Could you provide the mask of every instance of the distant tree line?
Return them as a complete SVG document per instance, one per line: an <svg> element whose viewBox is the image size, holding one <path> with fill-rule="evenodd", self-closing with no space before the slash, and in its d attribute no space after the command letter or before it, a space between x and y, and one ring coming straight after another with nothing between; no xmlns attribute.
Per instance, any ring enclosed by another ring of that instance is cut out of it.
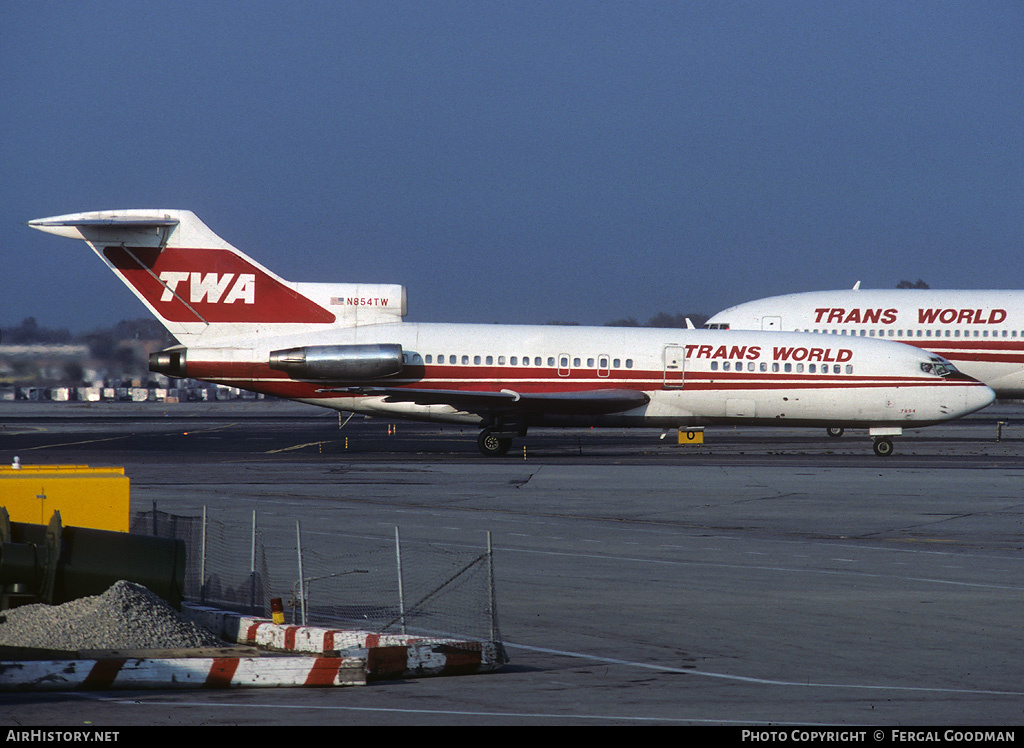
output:
<svg viewBox="0 0 1024 748"><path fill-rule="evenodd" d="M18 326L0 328L0 342L11 345L40 344L65 344L75 342L75 337L66 329L49 329L40 326L34 317L27 317Z"/></svg>
<svg viewBox="0 0 1024 748"><path fill-rule="evenodd" d="M605 326L629 327L672 328L687 328L687 318L694 327L702 327L710 316L700 313L680 313L672 314L664 312L659 312L653 316L644 324L640 323L633 317L614 320L606 323Z"/></svg>
<svg viewBox="0 0 1024 748"><path fill-rule="evenodd" d="M34 317L27 317L19 325L0 327L0 343L8 345L36 345L81 344L88 345L91 355L97 358L107 358L116 357L123 341L130 340L163 341L169 346L175 342L158 321L150 318L131 320L124 320L109 328L102 328L76 335L64 328L52 329L40 326Z"/></svg>
<svg viewBox="0 0 1024 748"><path fill-rule="evenodd" d="M617 319L607 322L602 326L627 327L680 328L686 328L688 318L694 327L701 328L709 318L707 314L697 313L678 313L674 314L659 312L645 323L641 323L633 317ZM554 320L544 323L548 325L571 326L579 326L580 323L567 321Z"/></svg>

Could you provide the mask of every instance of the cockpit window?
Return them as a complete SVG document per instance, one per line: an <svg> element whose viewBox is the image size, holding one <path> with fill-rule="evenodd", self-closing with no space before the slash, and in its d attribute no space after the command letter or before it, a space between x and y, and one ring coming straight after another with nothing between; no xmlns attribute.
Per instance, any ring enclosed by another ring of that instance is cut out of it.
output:
<svg viewBox="0 0 1024 748"><path fill-rule="evenodd" d="M931 359L931 363L921 363L921 370L927 373L932 373L940 377L948 377L956 373L957 370L953 364L941 358L936 357Z"/></svg>

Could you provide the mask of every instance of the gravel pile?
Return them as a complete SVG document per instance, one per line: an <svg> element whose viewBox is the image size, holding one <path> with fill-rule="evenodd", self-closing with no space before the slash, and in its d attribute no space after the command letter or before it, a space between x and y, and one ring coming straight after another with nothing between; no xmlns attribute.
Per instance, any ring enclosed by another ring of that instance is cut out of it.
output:
<svg viewBox="0 0 1024 748"><path fill-rule="evenodd" d="M69 651L123 649L167 649L218 646L225 645L217 636L185 619L162 599L141 585L120 580L101 595L82 598L55 606L40 604L27 605L0 612L0 646L52 649Z"/></svg>

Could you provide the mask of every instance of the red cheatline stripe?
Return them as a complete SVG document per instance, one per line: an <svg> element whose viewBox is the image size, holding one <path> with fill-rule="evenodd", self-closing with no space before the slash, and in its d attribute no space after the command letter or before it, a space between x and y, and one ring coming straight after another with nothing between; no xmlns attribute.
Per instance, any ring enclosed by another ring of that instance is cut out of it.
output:
<svg viewBox="0 0 1024 748"><path fill-rule="evenodd" d="M82 688L91 689L109 688L113 683L126 661L125 659L103 659L95 662L88 675L82 683Z"/></svg>
<svg viewBox="0 0 1024 748"><path fill-rule="evenodd" d="M799 380L746 382L702 381L698 376L689 376L680 387L664 387L659 383L640 384L620 382L618 389L649 391L738 390L802 389L806 390L825 389L861 389L889 387L928 387L941 386L950 387L979 386L968 382L944 382L940 380L917 381L897 380L849 380L813 381ZM286 397L322 399L355 398L361 395L346 393L327 393L317 392L323 386L316 384L276 385L249 380L229 380L224 378L211 381L254 390L277 396ZM465 384L454 387L447 383L434 387L431 382L418 382L414 388L459 390L469 392L496 392L495 386ZM531 392L552 393L582 390L578 385L567 387L551 387L539 386L518 390L525 394Z"/></svg>
<svg viewBox="0 0 1024 748"><path fill-rule="evenodd" d="M946 358L959 367L964 363L978 362L1009 363L1019 364L1024 363L1024 355L1016 354L1006 354L979 352L949 351L937 350L934 352Z"/></svg>
<svg viewBox="0 0 1024 748"><path fill-rule="evenodd" d="M935 386L952 387L981 387L981 383L960 382L945 384L938 382L904 382L900 383L886 382L813 382L795 384L782 382L717 382L711 383L696 381L689 381L682 391L691 391L750 390L750 391L783 389L788 390L859 389L899 387L931 387Z"/></svg>
<svg viewBox="0 0 1024 748"><path fill-rule="evenodd" d="M214 658L213 662L204 685L207 688L226 688L230 686L231 682L234 677L239 665L239 658Z"/></svg>
<svg viewBox="0 0 1024 748"><path fill-rule="evenodd" d="M1013 351L1024 351L1024 339L1019 339L1015 341L1011 339L1004 341L996 338L967 340L961 339L934 338L930 339L916 339L904 341L918 347L923 347L929 350L942 349L987 349Z"/></svg>
<svg viewBox="0 0 1024 748"><path fill-rule="evenodd" d="M387 380L386 385L393 387L409 386L413 388L489 392L508 387L524 393L548 393L616 388L650 391L674 388L664 386L663 372L634 370L612 379L596 379L578 370L573 376L544 378L535 371L529 371L535 378L529 379L520 378L528 372L515 371L516 377L508 380L493 378L493 371L486 371L489 376L483 379L473 376L481 367L459 367L453 370L463 376L452 378L438 377L432 368L430 378L414 379L404 378ZM685 371L682 390L765 390L785 388L800 389L843 388L876 388L890 386L978 386L969 382L922 377L811 373ZM239 369L236 364L224 364L220 376L209 377L210 381L248 388L283 397L306 397L324 399L356 397L347 393L318 393L325 383L284 380L275 372L266 377L253 375L252 370Z"/></svg>

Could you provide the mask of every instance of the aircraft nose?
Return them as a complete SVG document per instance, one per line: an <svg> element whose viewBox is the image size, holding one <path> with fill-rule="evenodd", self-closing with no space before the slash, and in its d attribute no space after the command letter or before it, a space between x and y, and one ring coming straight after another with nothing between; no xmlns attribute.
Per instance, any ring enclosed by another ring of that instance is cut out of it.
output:
<svg viewBox="0 0 1024 748"><path fill-rule="evenodd" d="M963 400L963 410L959 415L966 415L982 409L994 402L996 398L995 392L989 387L974 379L975 383L967 384L962 388Z"/></svg>

